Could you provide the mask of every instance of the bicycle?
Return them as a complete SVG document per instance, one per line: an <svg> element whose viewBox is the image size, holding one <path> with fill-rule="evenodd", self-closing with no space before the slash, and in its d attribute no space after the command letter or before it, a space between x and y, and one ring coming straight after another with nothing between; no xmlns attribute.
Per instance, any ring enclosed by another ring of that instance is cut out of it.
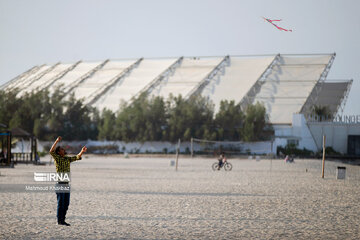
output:
<svg viewBox="0 0 360 240"><path fill-rule="evenodd" d="M232 164L226 161L226 162L221 165L219 169L219 162L216 162L212 164L212 167L213 171L219 170L223 167L225 170L226 171L231 171L232 169Z"/></svg>

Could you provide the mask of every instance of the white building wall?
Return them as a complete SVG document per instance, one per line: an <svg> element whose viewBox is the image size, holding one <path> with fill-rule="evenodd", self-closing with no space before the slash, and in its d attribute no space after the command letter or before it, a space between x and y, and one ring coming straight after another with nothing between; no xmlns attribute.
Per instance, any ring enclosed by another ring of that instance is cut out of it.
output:
<svg viewBox="0 0 360 240"><path fill-rule="evenodd" d="M309 128L308 127L307 122L303 114L293 114L293 118L292 122L293 128L293 132L292 134L299 137L299 148L303 149L304 148L308 149L314 152L318 150L317 147L316 143Z"/></svg>
<svg viewBox="0 0 360 240"><path fill-rule="evenodd" d="M309 127L320 150L322 146L322 139L324 134L326 137L325 143L326 147L332 147L336 151L345 154L347 153L347 147L348 135L360 135L360 123L354 124L350 124L330 122L309 122Z"/></svg>
<svg viewBox="0 0 360 240"><path fill-rule="evenodd" d="M323 150L322 149L323 134L326 138L325 147L332 147L336 151L346 155L347 151L347 147L348 135L360 135L360 123L354 123L350 124L331 122L307 122L305 118L302 114L293 114L292 125L274 125L275 137L274 145L276 150L277 146L285 147L287 144L289 139L298 140L299 144L297 147L301 149L305 148L315 152Z"/></svg>
<svg viewBox="0 0 360 240"><path fill-rule="evenodd" d="M292 125L274 125L275 137L275 149L277 146L281 146L285 147L287 144L289 139L298 140L299 144L297 147L301 149L305 148L312 151L316 152L318 149L313 137L307 125L306 119L304 118L303 114L293 114L292 119Z"/></svg>

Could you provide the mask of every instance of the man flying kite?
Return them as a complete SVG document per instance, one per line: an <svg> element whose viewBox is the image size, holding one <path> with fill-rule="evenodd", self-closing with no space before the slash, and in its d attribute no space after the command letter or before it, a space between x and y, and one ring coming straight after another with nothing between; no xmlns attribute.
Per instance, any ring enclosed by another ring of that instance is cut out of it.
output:
<svg viewBox="0 0 360 240"><path fill-rule="evenodd" d="M263 17L266 21L270 23L278 29L281 30L285 31L289 31L292 32L292 30L290 29L285 29L276 25L276 24L272 22L277 21L281 21L281 19L277 20L271 20L267 18Z"/></svg>

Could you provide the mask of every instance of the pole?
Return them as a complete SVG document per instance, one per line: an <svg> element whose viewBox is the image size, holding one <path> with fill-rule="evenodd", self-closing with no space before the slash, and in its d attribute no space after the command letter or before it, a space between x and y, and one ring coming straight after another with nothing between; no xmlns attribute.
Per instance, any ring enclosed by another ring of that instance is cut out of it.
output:
<svg viewBox="0 0 360 240"><path fill-rule="evenodd" d="M35 150L35 159L37 155L37 139L35 137L34 140L35 140L35 144L34 147L35 149L34 150ZM38 157L40 157L38 156ZM40 159L40 158L39 159Z"/></svg>
<svg viewBox="0 0 360 240"><path fill-rule="evenodd" d="M176 172L178 168L178 160L180 148L180 140L179 138L178 143L176 154Z"/></svg>
<svg viewBox="0 0 360 240"><path fill-rule="evenodd" d="M11 132L9 131L7 131L8 135L7 136L7 165L10 165L11 163L11 139L12 141L11 136Z"/></svg>
<svg viewBox="0 0 360 240"><path fill-rule="evenodd" d="M327 136L323 135L323 150L322 165L322 178L324 178L325 161L325 145L326 137Z"/></svg>
<svg viewBox="0 0 360 240"><path fill-rule="evenodd" d="M191 158L193 158L193 138L191 138Z"/></svg>
<svg viewBox="0 0 360 240"><path fill-rule="evenodd" d="M32 163L33 159L33 148L34 150L33 145L33 136L31 136L30 141L31 151L30 156L30 160Z"/></svg>
<svg viewBox="0 0 360 240"><path fill-rule="evenodd" d="M270 173L272 170L272 160L274 155L272 154L274 154L273 151L273 146L274 138L272 138L271 141L271 154L270 169Z"/></svg>

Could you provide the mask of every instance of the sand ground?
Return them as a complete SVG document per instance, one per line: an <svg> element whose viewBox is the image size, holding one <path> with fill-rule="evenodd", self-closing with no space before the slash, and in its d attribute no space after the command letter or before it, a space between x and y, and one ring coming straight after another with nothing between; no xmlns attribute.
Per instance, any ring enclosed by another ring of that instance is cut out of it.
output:
<svg viewBox="0 0 360 240"><path fill-rule="evenodd" d="M70 205L66 221L71 223L71 227L56 225L56 196L54 192L41 193L28 191L12 192L7 188L8 184L34 184L34 172L45 172L54 171L54 165L39 166L29 165L17 165L12 169L0 169L0 235L2 239L186 239L360 239L360 167L331 161L326 162L325 178L321 179L321 160L295 160L295 164L287 164L280 160L266 160L230 159L234 169L230 172L211 170L211 164L216 160L200 158L180 158L178 172L170 164L170 160L176 158L125 158L121 155L105 156L88 155L82 160L72 164L72 188ZM346 180L336 180L336 166L346 166ZM49 161L50 155L41 160Z"/></svg>

